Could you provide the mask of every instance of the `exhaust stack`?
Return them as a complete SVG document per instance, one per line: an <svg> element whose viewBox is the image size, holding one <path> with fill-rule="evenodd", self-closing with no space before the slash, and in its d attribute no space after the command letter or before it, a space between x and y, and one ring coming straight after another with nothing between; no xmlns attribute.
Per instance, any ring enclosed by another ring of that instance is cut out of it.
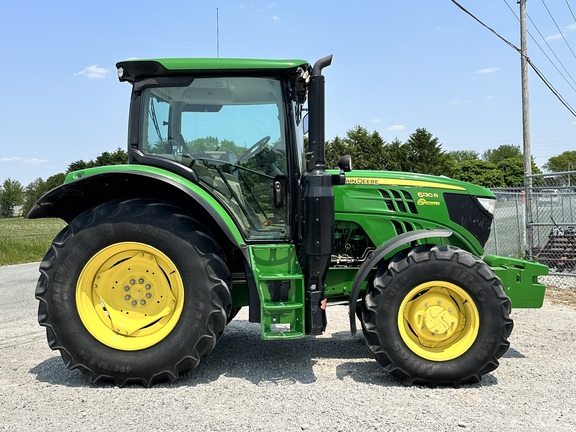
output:
<svg viewBox="0 0 576 432"><path fill-rule="evenodd" d="M325 171L325 80L321 70L331 64L332 55L318 60L313 67L311 80L308 91L309 97L309 140L310 150L308 154L306 171L303 175L301 183L302 193L302 242L303 262L306 284L306 333L314 335L322 334L326 327L326 320L324 292L324 281L330 263L334 241L334 194L332 188L332 176Z"/></svg>

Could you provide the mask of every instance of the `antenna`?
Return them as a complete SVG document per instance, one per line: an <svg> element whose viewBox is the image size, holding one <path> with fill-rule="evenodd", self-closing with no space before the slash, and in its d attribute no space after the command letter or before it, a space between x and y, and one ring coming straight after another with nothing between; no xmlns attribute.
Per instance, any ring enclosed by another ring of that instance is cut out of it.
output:
<svg viewBox="0 0 576 432"><path fill-rule="evenodd" d="M216 8L216 42L217 54L217 58L219 58L220 57L219 52L219 10L220 9Z"/></svg>

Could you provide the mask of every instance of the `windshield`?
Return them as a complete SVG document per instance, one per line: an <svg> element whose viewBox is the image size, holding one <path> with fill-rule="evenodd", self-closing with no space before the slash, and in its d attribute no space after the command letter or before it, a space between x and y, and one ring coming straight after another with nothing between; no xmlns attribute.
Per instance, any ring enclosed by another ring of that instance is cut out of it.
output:
<svg viewBox="0 0 576 432"><path fill-rule="evenodd" d="M283 181L287 174L285 119L281 82L277 79L246 77L208 78L196 78L188 86L152 87L144 89L142 98L145 108L142 112L140 150L144 153L168 159L192 168L199 177L200 184L216 197L229 211L249 239L279 239L288 237L286 218L287 203L281 202L272 195L276 181Z"/></svg>

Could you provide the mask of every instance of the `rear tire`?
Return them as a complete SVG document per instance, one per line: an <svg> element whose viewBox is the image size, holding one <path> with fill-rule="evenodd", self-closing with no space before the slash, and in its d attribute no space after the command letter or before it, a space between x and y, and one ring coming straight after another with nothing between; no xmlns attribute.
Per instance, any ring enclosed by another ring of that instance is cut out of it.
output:
<svg viewBox="0 0 576 432"><path fill-rule="evenodd" d="M391 375L405 383L433 386L442 385L458 386L462 384L479 382L483 375L497 368L499 359L509 348L508 338L514 325L509 316L511 305L510 301L504 293L501 281L484 262L467 252L450 246L419 246L406 256L402 256L379 269L373 281L368 286L362 309L363 328L367 343L377 360Z"/></svg>
<svg viewBox="0 0 576 432"><path fill-rule="evenodd" d="M202 358L211 352L224 330L231 307L231 278L219 247L198 223L172 206L143 200L130 200L104 204L75 218L56 238L40 266L41 273L35 294L39 301L39 323L46 327L48 342L52 349L59 350L68 368L82 370L92 381L109 380L120 386L135 382L148 387L157 381L172 381L185 371L196 367Z"/></svg>

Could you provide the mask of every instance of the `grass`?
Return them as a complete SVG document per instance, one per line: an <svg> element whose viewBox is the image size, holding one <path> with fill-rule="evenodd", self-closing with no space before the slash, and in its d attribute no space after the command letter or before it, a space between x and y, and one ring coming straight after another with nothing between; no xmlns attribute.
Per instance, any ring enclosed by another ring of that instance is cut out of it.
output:
<svg viewBox="0 0 576 432"><path fill-rule="evenodd" d="M65 222L59 219L37 219L33 220L22 218L2 218L0 221L0 266L7 265L41 261L56 234L66 225Z"/></svg>

